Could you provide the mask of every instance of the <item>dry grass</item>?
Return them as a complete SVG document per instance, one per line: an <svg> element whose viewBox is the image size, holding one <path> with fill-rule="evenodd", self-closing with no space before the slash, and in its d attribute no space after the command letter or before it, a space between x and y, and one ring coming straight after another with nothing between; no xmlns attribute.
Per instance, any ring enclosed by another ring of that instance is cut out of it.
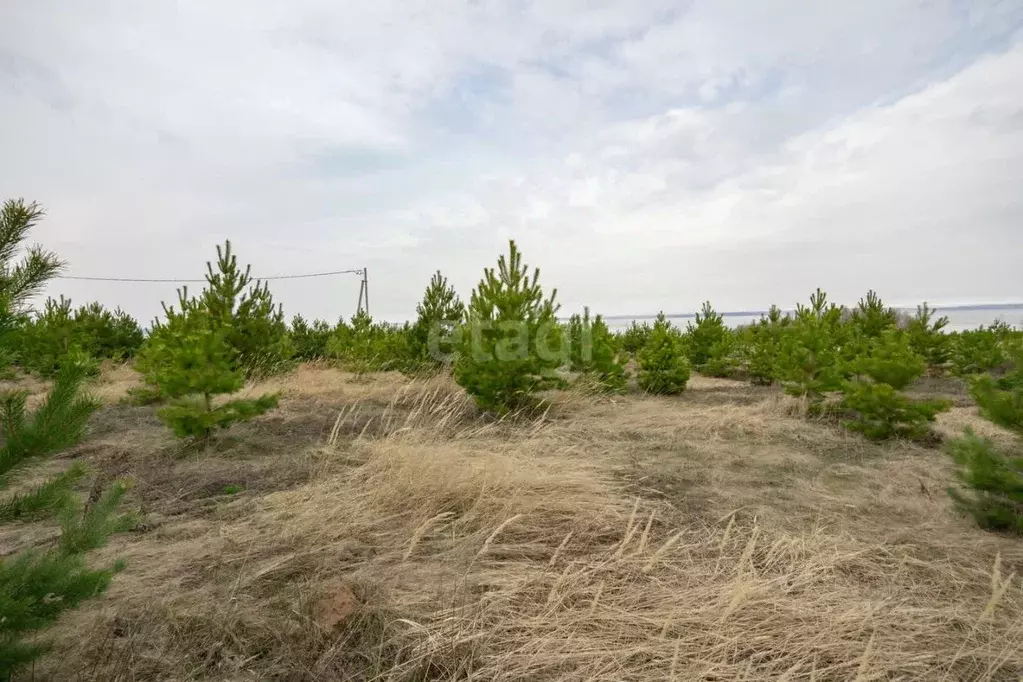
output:
<svg viewBox="0 0 1023 682"><path fill-rule="evenodd" d="M148 525L98 553L96 560L126 559L128 564L107 595L68 615L52 633L57 647L34 674L55 679L138 680L455 680L1018 680L1023 671L1023 549L1018 541L984 533L953 513L943 491L951 475L941 452L901 443L881 447L797 416L798 406L774 390L697 377L682 398L554 396L552 410L536 421L487 422L446 378L411 383L385 374L360 382L327 367L304 367L294 374L252 388L282 390L282 409L238 430L212 451L179 455L148 407L111 406L98 415L92 437L68 456L88 459L103 475L135 478L134 499L148 511ZM966 407L950 416L944 428L983 423Z"/></svg>

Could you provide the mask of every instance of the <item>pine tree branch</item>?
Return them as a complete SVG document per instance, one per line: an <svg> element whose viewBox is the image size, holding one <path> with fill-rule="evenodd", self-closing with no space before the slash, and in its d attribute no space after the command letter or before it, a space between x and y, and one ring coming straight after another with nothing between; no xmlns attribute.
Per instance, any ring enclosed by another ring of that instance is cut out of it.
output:
<svg viewBox="0 0 1023 682"><path fill-rule="evenodd" d="M74 485L85 476L86 470L84 466L75 463L71 468L40 486L29 493L14 496L7 500L0 503L0 522L16 520L34 519L59 509L67 503Z"/></svg>

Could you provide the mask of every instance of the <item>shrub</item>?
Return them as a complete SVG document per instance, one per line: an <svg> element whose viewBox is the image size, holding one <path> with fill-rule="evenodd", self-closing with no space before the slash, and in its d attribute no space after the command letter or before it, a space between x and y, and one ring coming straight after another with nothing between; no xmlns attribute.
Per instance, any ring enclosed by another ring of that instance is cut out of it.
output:
<svg viewBox="0 0 1023 682"><path fill-rule="evenodd" d="M646 345L639 353L638 385L645 391L656 394L671 395L678 394L684 391L690 375L690 367L679 333L667 320L662 312L657 317Z"/></svg>
<svg viewBox="0 0 1023 682"><path fill-rule="evenodd" d="M722 316L714 311L709 301L703 304L701 311L695 314L695 325L688 323L687 328L689 359L691 365L703 373L703 368L714 356L715 347L719 354L719 363L721 353L726 350L721 345L728 333L728 329L724 325Z"/></svg>
<svg viewBox="0 0 1023 682"><path fill-rule="evenodd" d="M134 355L144 340L142 329L134 319L119 309L112 312L95 302L73 310L71 300L61 296L59 300L47 299L42 312L22 326L16 336L17 353L23 368L47 377L53 376L68 357L80 363L83 356L99 359L126 360Z"/></svg>
<svg viewBox="0 0 1023 682"><path fill-rule="evenodd" d="M509 241L509 255L499 257L497 269L485 268L483 277L472 294L462 329L454 371L455 381L464 387L482 409L498 413L536 406L536 392L561 385L555 371L565 362L561 330L557 322L556 289L546 298L539 283L539 268L530 276L514 241Z"/></svg>
<svg viewBox="0 0 1023 682"><path fill-rule="evenodd" d="M825 293L819 289L811 296L809 308L798 304L797 313L792 324L788 325L780 340L776 365L778 376L783 382L786 392L792 395L805 397L813 404L819 404L823 399L825 393L840 388L843 377L843 369L840 353L844 335L841 326L842 309L828 303Z"/></svg>
<svg viewBox="0 0 1023 682"><path fill-rule="evenodd" d="M300 315L295 315L292 320L290 331L291 346L294 350L294 358L301 360L317 360L326 358L328 343L334 331L330 324L325 321L317 319L311 325Z"/></svg>
<svg viewBox="0 0 1023 682"><path fill-rule="evenodd" d="M585 307L583 316L573 315L570 319L566 333L570 359L569 366L572 371L581 373L593 380L600 389L609 392L623 392L627 381L624 368L618 361L611 333L600 315L591 320L589 308Z"/></svg>
<svg viewBox="0 0 1023 682"><path fill-rule="evenodd" d="M935 318L935 312L926 302L917 307L916 315L910 319L906 329L910 344L915 352L926 359L929 366L936 367L942 366L949 360L949 336L942 331L950 323L946 316Z"/></svg>
<svg viewBox="0 0 1023 682"><path fill-rule="evenodd" d="M421 302L417 306L417 319L410 332L410 355L425 365L437 366L450 361L456 346L455 331L465 315L465 307L455 291L438 270L432 277Z"/></svg>
<svg viewBox="0 0 1023 682"><path fill-rule="evenodd" d="M959 332L952 337L949 357L953 374L961 376L969 376L985 373L1000 367L1005 364L1007 358L1002 346L999 329L981 327L977 329Z"/></svg>
<svg viewBox="0 0 1023 682"><path fill-rule="evenodd" d="M155 321L151 341L144 350L141 366L147 382L158 389L161 396L170 400L170 404L156 413L177 436L207 442L215 429L224 429L239 421L247 421L277 406L278 395L270 394L254 399L238 399L216 403L215 396L232 394L244 387L245 375L237 359L237 350L229 343L230 329L220 320L214 320L206 307L199 301L188 297L186 288L179 292L180 311L164 305L166 321Z"/></svg>
<svg viewBox="0 0 1023 682"><path fill-rule="evenodd" d="M250 274L251 266L247 265L244 273L238 268L236 256L232 255L230 242L226 241L224 247L217 246L217 270L207 261L207 285L197 301L207 312L210 325L223 330L228 343L235 351L232 363L248 377L271 374L288 369L294 352L281 305L275 305L267 283L252 279Z"/></svg>

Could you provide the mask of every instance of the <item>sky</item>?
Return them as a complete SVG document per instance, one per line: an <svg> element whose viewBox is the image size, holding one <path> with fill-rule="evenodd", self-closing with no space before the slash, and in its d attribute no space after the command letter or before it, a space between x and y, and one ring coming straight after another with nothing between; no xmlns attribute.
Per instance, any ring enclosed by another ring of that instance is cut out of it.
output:
<svg viewBox="0 0 1023 682"><path fill-rule="evenodd" d="M376 0L370 3L294 0L288 3L189 0L149 4L126 0L6 0L0 13L0 196L37 200L48 212L32 237L69 261L68 275L198 279L225 238L258 276L368 267L371 313L381 319L408 319L433 272L441 269L464 299L513 237L546 288L557 287L563 314L589 307L607 315L690 312L709 299L720 311L791 307L819 286L838 302L853 303L872 287L893 304L1023 302L1023 0L861 0L857 2L597 0ZM360 279L344 275L271 283L287 314L334 319L354 313ZM46 293L119 306L146 322L175 297L175 285L53 281Z"/></svg>

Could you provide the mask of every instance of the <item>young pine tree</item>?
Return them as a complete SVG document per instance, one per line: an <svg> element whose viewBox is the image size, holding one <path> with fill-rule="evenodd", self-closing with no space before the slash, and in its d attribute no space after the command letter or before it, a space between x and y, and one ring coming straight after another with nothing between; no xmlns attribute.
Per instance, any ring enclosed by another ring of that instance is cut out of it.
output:
<svg viewBox="0 0 1023 682"><path fill-rule="evenodd" d="M613 338L608 328L599 314L592 320L587 306L582 317L577 314L571 316L568 326L566 340L569 346L570 370L584 375L595 383L598 388L606 392L617 393L625 390L627 380L624 368L618 360Z"/></svg>
<svg viewBox="0 0 1023 682"><path fill-rule="evenodd" d="M84 340L85 350L93 357L122 361L133 357L144 341L144 333L138 322L120 308L110 311L96 301L78 308L75 314L75 324Z"/></svg>
<svg viewBox="0 0 1023 682"><path fill-rule="evenodd" d="M16 329L26 323L31 300L40 293L47 282L63 270L66 263L55 254L37 245L28 248L16 263L15 256L24 249L22 245L31 230L46 213L36 202L27 203L22 199L11 199L5 201L0 209L0 295L8 327L6 341L0 349L0 365L5 370L18 359L18 345L13 335Z"/></svg>
<svg viewBox="0 0 1023 682"><path fill-rule="evenodd" d="M625 353L631 356L635 356L646 344L652 332L652 328L649 324L645 322L641 324L633 320L628 328L615 334L616 345Z"/></svg>
<svg viewBox="0 0 1023 682"><path fill-rule="evenodd" d="M127 529L135 523L134 517L116 515L117 508L126 490L122 483L115 484L102 493L96 502L84 509L71 488L86 475L83 466L73 466L31 491L0 500L0 522L56 515L62 527L57 547L28 550L0 559L0 654L0 679L6 679L46 651L46 645L37 641L26 643L25 639L54 622L63 611L76 607L80 602L102 593L121 564L100 568L86 567L84 553L104 544L110 535ZM21 473L41 460L80 441L87 419L98 405L79 390L86 373L69 362L62 367L47 398L31 415L27 413L25 392L9 392L0 397L0 427L4 436L0 452L0 490L8 486Z"/></svg>
<svg viewBox="0 0 1023 682"><path fill-rule="evenodd" d="M388 370L398 371L408 376L417 376L425 370L429 370L430 366L424 364L418 355L414 345L414 325L407 321L401 324L393 323L386 323L382 325L383 333L381 354L387 359L383 367Z"/></svg>
<svg viewBox="0 0 1023 682"><path fill-rule="evenodd" d="M458 352L454 367L454 377L484 410L500 413L536 406L535 393L562 384L555 373L565 360L561 329L556 318L556 289L546 298L539 282L539 268L535 269L531 277L514 241L509 241L509 256L500 256L497 269L485 268L483 277L472 294L460 335Z"/></svg>
<svg viewBox="0 0 1023 682"><path fill-rule="evenodd" d="M720 356L730 352L730 348L726 348L724 342L729 330L725 327L722 316L715 311L708 300L703 305L701 311L695 314L695 325L688 323L687 330L689 353L689 361L693 367L702 372L705 365L714 357L719 365L724 361L723 357L715 357L715 351Z"/></svg>
<svg viewBox="0 0 1023 682"><path fill-rule="evenodd" d="M244 386L245 375L237 358L238 351L230 344L231 330L222 319L214 318L209 309L198 300L188 297L186 288L179 291L179 309L164 305L166 320L155 321L149 342L143 350L139 366L149 384L155 386L162 396L170 400L169 405L158 411L158 415L178 437L207 442L216 428L224 429L237 422L249 420L277 406L277 394L267 394L254 399L238 399L219 402L216 397L235 393Z"/></svg>
<svg viewBox="0 0 1023 682"><path fill-rule="evenodd" d="M965 330L952 335L949 344L949 357L952 373L962 377L968 377L992 371L1004 365L1008 359L998 329L981 327L975 330Z"/></svg>
<svg viewBox="0 0 1023 682"><path fill-rule="evenodd" d="M417 306L417 319L410 333L411 354L424 365L438 366L450 361L455 349L455 331L465 315L465 307L455 291L438 270L432 277L421 302Z"/></svg>
<svg viewBox="0 0 1023 682"><path fill-rule="evenodd" d="M776 380L778 372L777 368L780 340L786 327L790 322L790 318L783 315L777 306L772 305L768 313L757 322L743 330L741 336L741 347L745 360L745 372L752 384L759 385L770 385Z"/></svg>
<svg viewBox="0 0 1023 682"><path fill-rule="evenodd" d="M639 368L638 377L638 384L644 391L655 394L668 395L680 394L684 391L690 375L690 366L679 334L661 312L657 317L646 345L641 349L638 359Z"/></svg>
<svg viewBox="0 0 1023 682"><path fill-rule="evenodd" d="M73 309L71 300L62 296L58 299L47 298L42 311L20 327L14 338L20 365L25 369L46 377L55 376L64 362L70 361L81 365L84 358L123 360L134 355L143 342L143 332L135 320L119 309L112 312L96 302ZM92 364L92 373L98 372L98 362Z"/></svg>
<svg viewBox="0 0 1023 682"><path fill-rule="evenodd" d="M31 299L38 295L48 281L59 274L65 267L65 262L52 252L47 251L38 245L29 247L17 263L13 262L29 232L46 214L36 202L28 203L21 199L6 200L0 209L0 291L6 300L7 315L16 317L24 315L28 310Z"/></svg>
<svg viewBox="0 0 1023 682"><path fill-rule="evenodd" d="M746 374L753 385L768 386L774 382L776 375L776 364L778 352L776 339L762 327L755 327L750 331L746 342L743 347L746 362L745 367Z"/></svg>
<svg viewBox="0 0 1023 682"><path fill-rule="evenodd" d="M843 368L839 351L842 345L842 309L828 303L826 294L818 288L815 294L811 295L809 307L798 304L796 315L791 324L785 326L779 342L775 368L788 394L807 398L813 410L820 405L826 392L839 389L843 376Z"/></svg>
<svg viewBox="0 0 1023 682"><path fill-rule="evenodd" d="M916 400L905 395L902 390L924 373L926 360L913 350L907 334L891 327L869 343L868 353L854 362L855 377L842 383L843 396L839 406L850 418L842 423L847 428L861 433L874 441L900 437L916 440L926 440L932 436L930 426L937 414L950 408L952 404L943 400Z"/></svg>
<svg viewBox="0 0 1023 682"><path fill-rule="evenodd" d="M290 328L290 336L295 358L306 361L323 359L327 357L327 346L334 330L328 322L317 319L311 325L300 315L295 315L292 320Z"/></svg>
<svg viewBox="0 0 1023 682"><path fill-rule="evenodd" d="M61 295L59 300L47 298L42 311L21 325L17 332L13 337L19 359L19 365L25 370L46 377L52 377L58 372L63 361L70 356L78 356L84 352L80 335L76 333L72 301Z"/></svg>
<svg viewBox="0 0 1023 682"><path fill-rule="evenodd" d="M885 330L896 328L898 317L895 310L885 305L875 291L869 290L864 298L859 301L857 308L852 311L851 320L852 324L861 334L869 339L878 338Z"/></svg>
<svg viewBox="0 0 1023 682"><path fill-rule="evenodd" d="M57 514L61 522L61 535L56 547L42 547L6 554L0 561L0 679L6 680L46 651L46 643L25 640L52 623L65 611L104 591L119 564L103 569L86 567L83 553L104 543L109 535L132 524L130 517L118 517L115 512L125 489L120 483L109 488L84 512L73 492L73 486L86 475L83 466L73 466L30 491L0 498L0 523ZM0 394L0 492L7 488L34 465L79 441L97 404L80 390L85 374L82 366L66 361L58 372L49 394L31 414L27 408L27 394L23 391L6 391ZM23 320L29 301L62 266L61 260L37 247L31 248L18 266L10 263L33 224L43 215L40 207L16 200L6 202L0 212L0 351L9 358L13 332Z"/></svg>
<svg viewBox="0 0 1023 682"><path fill-rule="evenodd" d="M359 310L351 319L350 323L339 322L334 334L328 342L327 349L328 355L341 363L347 370L352 371L359 379L369 372L381 369L385 360L381 355L382 349L382 331L373 321L372 317L365 310Z"/></svg>
<svg viewBox="0 0 1023 682"><path fill-rule="evenodd" d="M267 283L252 279L249 264L243 272L238 266L236 256L232 254L230 241L226 241L223 249L218 245L216 271L212 263L207 262L207 285L199 299L199 303L207 312L210 325L223 330L228 343L235 351L233 363L249 377L275 373L287 368L294 353L281 305L275 305Z"/></svg>
<svg viewBox="0 0 1023 682"><path fill-rule="evenodd" d="M910 319L906 329L909 336L910 344L915 352L925 358L930 367L943 367L949 358L949 336L942 332L949 322L947 316L935 317L935 311L925 302L917 308L916 315Z"/></svg>
<svg viewBox="0 0 1023 682"><path fill-rule="evenodd" d="M949 451L958 467L957 476L961 486L949 489L949 493L959 508L972 516L982 528L1010 531L1023 535L1023 344L1009 349L1014 366L1007 374L997 379L987 375L974 380L971 392L984 417L1016 434L1015 446L1005 451L989 439L979 437L968 428L963 437L949 442Z"/></svg>
<svg viewBox="0 0 1023 682"><path fill-rule="evenodd" d="M740 372L743 362L742 353L738 336L732 330L725 328L724 333L710 348L708 358L700 368L700 372L706 376L722 378L733 378Z"/></svg>

